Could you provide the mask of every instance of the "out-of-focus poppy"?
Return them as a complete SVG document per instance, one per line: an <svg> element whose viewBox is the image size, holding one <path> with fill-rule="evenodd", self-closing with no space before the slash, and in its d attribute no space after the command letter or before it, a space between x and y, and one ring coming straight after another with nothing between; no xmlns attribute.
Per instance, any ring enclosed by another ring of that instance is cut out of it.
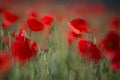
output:
<svg viewBox="0 0 120 80"><path fill-rule="evenodd" d="M120 28L120 18L118 17L112 17L110 20L110 25L112 29L119 30Z"/></svg>
<svg viewBox="0 0 120 80"><path fill-rule="evenodd" d="M24 34L22 30L21 31L18 35L16 35L14 40L11 42L11 46L12 54L15 60L19 61L20 63L24 63L25 62L36 55L37 51L37 43L33 41L32 41L24 36Z"/></svg>
<svg viewBox="0 0 120 80"><path fill-rule="evenodd" d="M115 51L119 49L120 39L119 35L117 35L119 34L113 31L111 31L109 32L108 33L102 41L103 46L105 50L110 51Z"/></svg>
<svg viewBox="0 0 120 80"><path fill-rule="evenodd" d="M80 18L76 18L78 19L75 19L69 22L69 25L76 34L81 34L82 31L87 32L89 32L89 28L88 30L86 21Z"/></svg>
<svg viewBox="0 0 120 80"><path fill-rule="evenodd" d="M1 51L0 52L0 74L6 73L10 68L11 63L11 59L9 54L7 53L9 52Z"/></svg>
<svg viewBox="0 0 120 80"><path fill-rule="evenodd" d="M48 26L52 26L51 25L53 21L53 16L49 15L44 15L46 16L43 16L41 21L46 25Z"/></svg>
<svg viewBox="0 0 120 80"><path fill-rule="evenodd" d="M7 29L11 24L15 22L19 19L18 15L17 15L14 13L10 11L3 11L3 20L2 25L3 29Z"/></svg>
<svg viewBox="0 0 120 80"><path fill-rule="evenodd" d="M38 20L37 19L37 18L30 16L32 17L29 17L27 21L29 28L33 31L42 31L44 28L44 24Z"/></svg>
<svg viewBox="0 0 120 80"><path fill-rule="evenodd" d="M18 19L18 15L17 15L14 13L10 11L5 11L4 10L3 15L4 20L6 20L10 22L11 23L13 23L17 21Z"/></svg>
<svg viewBox="0 0 120 80"><path fill-rule="evenodd" d="M119 56L114 57L114 60L113 58L110 64L110 68L114 71L115 71L119 72L120 70L120 54L118 52Z"/></svg>
<svg viewBox="0 0 120 80"><path fill-rule="evenodd" d="M78 44L79 53L82 57L82 58L92 61L96 62L96 61L100 60L101 56L100 51L95 44L94 44L90 41L84 40L80 40Z"/></svg>

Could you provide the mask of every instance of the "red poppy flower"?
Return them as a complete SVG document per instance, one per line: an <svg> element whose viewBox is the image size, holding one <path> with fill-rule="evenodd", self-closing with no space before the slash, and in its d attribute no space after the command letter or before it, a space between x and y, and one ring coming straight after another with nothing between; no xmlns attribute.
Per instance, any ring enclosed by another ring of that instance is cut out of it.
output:
<svg viewBox="0 0 120 80"><path fill-rule="evenodd" d="M110 31L102 41L103 46L106 51L115 51L119 49L120 39L119 35L115 32L114 31Z"/></svg>
<svg viewBox="0 0 120 80"><path fill-rule="evenodd" d="M32 41L29 39L23 36L22 30L21 33L17 35L16 36L14 40L12 41L11 45L12 53L13 57L21 63L24 63L25 62L36 55L37 51L37 43Z"/></svg>
<svg viewBox="0 0 120 80"><path fill-rule="evenodd" d="M119 35L115 32L114 31L110 31L102 41L103 48L105 49L105 54L106 58L111 60L112 59L117 56L119 56L120 56L120 55L118 55L118 54L120 50L119 51L120 47L120 39Z"/></svg>
<svg viewBox="0 0 120 80"><path fill-rule="evenodd" d="M113 30L113 28L117 30L120 28L120 18L118 17L112 17L114 18L110 19L110 23L112 28Z"/></svg>
<svg viewBox="0 0 120 80"><path fill-rule="evenodd" d="M8 11L3 11L3 18L2 27L3 29L7 29L10 25L18 20L18 16L12 12Z"/></svg>
<svg viewBox="0 0 120 80"><path fill-rule="evenodd" d="M110 64L110 68L114 71L120 71L120 62L113 62Z"/></svg>
<svg viewBox="0 0 120 80"><path fill-rule="evenodd" d="M112 60L113 59L118 55L117 51L105 51L104 55L108 60Z"/></svg>
<svg viewBox="0 0 120 80"><path fill-rule="evenodd" d="M82 31L87 32L89 32L89 29L87 28L87 24L85 20L78 18L76 19L75 19L70 22L69 23L70 26L76 34L81 34Z"/></svg>
<svg viewBox="0 0 120 80"><path fill-rule="evenodd" d="M0 73L5 73L9 70L11 63L11 59L8 53L3 51L0 51Z"/></svg>
<svg viewBox="0 0 120 80"><path fill-rule="evenodd" d="M100 52L96 45L89 41L84 40L80 40L78 44L79 54L85 59L90 60L95 62L99 60L100 60L101 56Z"/></svg>
<svg viewBox="0 0 120 80"><path fill-rule="evenodd" d="M110 68L115 71L120 71L120 55L119 57L115 56L117 57L113 57L115 58L112 60L110 64Z"/></svg>
<svg viewBox="0 0 120 80"><path fill-rule="evenodd" d="M43 23L39 21L34 17L30 17L30 19L29 17L27 21L29 28L33 31L41 31L45 28L44 27Z"/></svg>
<svg viewBox="0 0 120 80"><path fill-rule="evenodd" d="M43 17L41 21L46 25L50 26L51 25L53 21L53 17L50 15L47 15L43 16Z"/></svg>
<svg viewBox="0 0 120 80"><path fill-rule="evenodd" d="M18 20L18 16L12 12L8 11L4 11L3 13L3 17L5 21L6 20L11 23L13 23L17 21Z"/></svg>
<svg viewBox="0 0 120 80"><path fill-rule="evenodd" d="M81 36L82 35L79 35L75 33L72 31L68 31L67 37L68 43L70 46L74 40Z"/></svg>

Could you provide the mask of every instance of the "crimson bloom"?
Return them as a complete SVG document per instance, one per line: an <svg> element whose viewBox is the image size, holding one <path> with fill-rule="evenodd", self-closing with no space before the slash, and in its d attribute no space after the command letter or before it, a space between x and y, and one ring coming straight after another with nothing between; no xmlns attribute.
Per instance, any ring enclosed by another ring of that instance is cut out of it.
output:
<svg viewBox="0 0 120 80"><path fill-rule="evenodd" d="M32 17L29 17L27 21L29 28L33 31L42 31L44 28L44 24L41 22L37 20L37 18L30 16Z"/></svg>
<svg viewBox="0 0 120 80"><path fill-rule="evenodd" d="M3 18L11 23L13 23L17 21L18 20L18 16L12 12L8 11L4 11L3 14Z"/></svg>
<svg viewBox="0 0 120 80"><path fill-rule="evenodd" d="M120 28L120 18L118 17L114 17L110 19L110 23L113 30L113 27L116 31L117 30Z"/></svg>
<svg viewBox="0 0 120 80"><path fill-rule="evenodd" d="M117 35L119 34L113 31L110 31L105 37L102 42L104 49L108 51L115 51L119 49L120 39L119 35Z"/></svg>
<svg viewBox="0 0 120 80"><path fill-rule="evenodd" d="M2 25L3 29L5 29L9 27L9 25L10 25L18 20L18 16L12 12L8 11L4 11L3 14L3 21Z"/></svg>
<svg viewBox="0 0 120 80"><path fill-rule="evenodd" d="M17 35L16 35L14 40L12 41L11 46L12 54L15 59L21 63L24 63L25 62L36 55L37 51L37 43L32 41L24 36L23 32L24 33L21 29L21 32Z"/></svg>
<svg viewBox="0 0 120 80"><path fill-rule="evenodd" d="M119 52L120 54L120 50L112 60L110 64L110 68L114 71L120 71L120 56Z"/></svg>
<svg viewBox="0 0 120 80"><path fill-rule="evenodd" d="M53 21L53 17L50 15L46 15L44 16L43 16L41 21L46 25L49 26L51 25Z"/></svg>
<svg viewBox="0 0 120 80"><path fill-rule="evenodd" d="M90 60L95 62L99 60L100 60L101 56L100 52L96 45L94 44L90 41L84 40L80 40L78 44L79 54L85 59Z"/></svg>
<svg viewBox="0 0 120 80"><path fill-rule="evenodd" d="M86 21L80 18L76 18L78 19L75 19L69 22L69 25L76 34L81 34L82 31L87 32L89 32L89 28L88 30Z"/></svg>
<svg viewBox="0 0 120 80"><path fill-rule="evenodd" d="M110 68L114 71L120 71L120 62L111 62L110 64Z"/></svg>
<svg viewBox="0 0 120 80"><path fill-rule="evenodd" d="M11 60L10 56L7 52L3 51L0 51L0 73L6 73L9 69L11 64Z"/></svg>
<svg viewBox="0 0 120 80"><path fill-rule="evenodd" d="M120 42L120 38L118 34L119 33L113 32L115 31L110 31L105 37L102 41L103 48L105 49L105 56L110 59L113 59L116 55L117 52L118 54Z"/></svg>

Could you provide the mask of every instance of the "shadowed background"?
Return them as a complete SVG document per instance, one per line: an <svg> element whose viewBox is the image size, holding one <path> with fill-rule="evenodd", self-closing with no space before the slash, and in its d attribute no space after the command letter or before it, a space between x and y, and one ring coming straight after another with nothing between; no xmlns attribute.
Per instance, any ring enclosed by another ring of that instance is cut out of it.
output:
<svg viewBox="0 0 120 80"><path fill-rule="evenodd" d="M40 2L38 3L45 2L49 3L62 4L68 4L72 5L74 3L92 3L101 2L107 6L110 10L119 10L120 9L120 5L118 4L120 4L120 0L0 0L0 4L3 4L5 2L10 3L14 3L12 4L17 3L29 3Z"/></svg>

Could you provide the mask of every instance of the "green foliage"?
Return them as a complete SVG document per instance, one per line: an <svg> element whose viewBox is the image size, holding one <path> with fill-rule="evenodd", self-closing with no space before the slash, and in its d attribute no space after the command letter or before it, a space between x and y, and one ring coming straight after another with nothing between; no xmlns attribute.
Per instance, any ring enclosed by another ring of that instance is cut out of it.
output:
<svg viewBox="0 0 120 80"><path fill-rule="evenodd" d="M39 51L37 55L34 59L32 59L26 63L22 65L18 64L19 63L14 62L9 72L4 76L5 78L5 80L119 80L120 78L120 73L114 72L109 69L109 62L106 61L108 60L102 59L102 60L95 64L90 62L87 62L81 59L81 58L77 53L76 48L76 44L71 45L73 46L68 46L66 40L65 34L63 35L61 30L59 28L58 30L57 24L54 24L54 25L50 31L50 35L48 40L47 43L48 48L47 49L43 51ZM2 43L0 38L0 40L0 46Z"/></svg>

